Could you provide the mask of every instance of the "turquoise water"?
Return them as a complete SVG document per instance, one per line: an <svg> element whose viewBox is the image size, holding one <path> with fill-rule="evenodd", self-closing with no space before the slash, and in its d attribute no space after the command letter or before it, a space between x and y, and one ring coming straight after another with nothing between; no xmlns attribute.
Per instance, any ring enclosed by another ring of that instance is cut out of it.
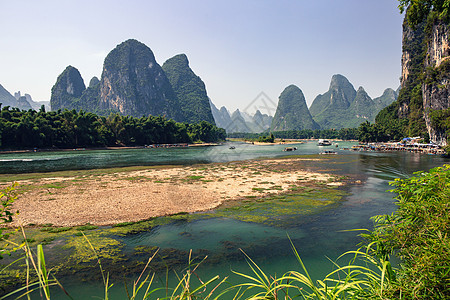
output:
<svg viewBox="0 0 450 300"><path fill-rule="evenodd" d="M233 142L217 146L205 146L182 148L152 148L130 149L108 150L77 150L42 152L16 153L10 154L0 153L0 174L43 172L67 170L77 170L118 167L133 166L168 165L181 165L201 163L222 162L251 159L263 157L277 157L295 154L319 154L323 149L331 147L318 147L315 142L294 145L299 149L293 152L286 152L282 151L288 145L254 145L246 143ZM235 149L229 149L230 145L235 146Z"/></svg>
<svg viewBox="0 0 450 300"><path fill-rule="evenodd" d="M190 249L194 250L194 256L209 256L197 273L205 280L219 273L222 278L231 274L231 270L247 273L251 273L241 249L247 253L267 274L280 275L289 270L300 270L290 246L288 234L314 278L321 278L333 269L328 257L333 260L346 251L356 249L360 239L355 232L349 232L344 230L359 228L371 228L370 216L389 213L395 210L395 206L392 193L386 192L391 188L388 183L396 178L407 178L417 171L425 171L450 161L439 156L405 153L354 152L339 150L339 155L327 156L315 156L316 160L305 161L303 166L306 170L327 172L350 178L350 184L341 189L349 193L342 201L326 210L314 215L300 216L293 222L280 223L275 226L244 222L223 218L214 218L189 222L182 219L169 225L159 226L147 232L142 232L121 237L126 246L124 252L130 255L136 246L156 246L177 256L177 261L172 263L175 269L182 270L182 265L186 266ZM283 153L284 145L261 146L233 143L238 151L231 150L228 145L200 148L176 149L147 149L57 152L5 155L0 155L1 173L12 169L16 172L46 171L64 169L102 168L106 166L148 165L157 164L187 164L250 159L262 157L275 157L294 154L307 155L319 153L323 149L311 142L297 146L299 151ZM86 299L102 295L103 286L101 280L80 281L75 277L61 279L65 287L75 299ZM122 283L136 278L139 274L118 274L113 272L115 284L111 291L111 299L124 299L126 293ZM154 287L161 285L164 280L158 277ZM146 262L148 257L128 257ZM58 299L64 297L59 291L53 291ZM229 281L238 282L238 278L232 275ZM349 147L350 143L340 143L340 146ZM171 257L166 257L168 265L172 262Z"/></svg>

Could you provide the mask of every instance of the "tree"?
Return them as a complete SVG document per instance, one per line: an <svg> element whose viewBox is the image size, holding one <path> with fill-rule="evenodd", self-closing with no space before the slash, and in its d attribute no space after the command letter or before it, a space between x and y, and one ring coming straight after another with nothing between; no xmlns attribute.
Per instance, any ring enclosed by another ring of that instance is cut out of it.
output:
<svg viewBox="0 0 450 300"><path fill-rule="evenodd" d="M406 10L406 18L410 26L414 28L427 18L430 12L436 12L440 18L445 20L449 20L450 14L449 7L450 9L450 0L399 0L400 4L398 6L402 14Z"/></svg>

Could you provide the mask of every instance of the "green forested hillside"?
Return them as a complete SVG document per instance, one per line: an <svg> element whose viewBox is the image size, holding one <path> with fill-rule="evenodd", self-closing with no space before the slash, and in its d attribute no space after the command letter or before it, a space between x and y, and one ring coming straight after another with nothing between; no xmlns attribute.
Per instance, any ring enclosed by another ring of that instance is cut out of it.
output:
<svg viewBox="0 0 450 300"><path fill-rule="evenodd" d="M189 66L189 62L185 54L180 54L169 59L163 64L162 68L174 90L178 99L181 111L184 116L184 120L189 123L195 123L203 120L213 124L215 124L206 90L205 84L192 70Z"/></svg>
<svg viewBox="0 0 450 300"><path fill-rule="evenodd" d="M310 111L313 118L322 129L356 128L365 121L374 122L376 114L383 108L396 99L397 94L391 89L387 89L380 98L372 99L361 86L357 92L347 78L339 74L332 77L329 89L326 93L318 95L314 100L310 108Z"/></svg>
<svg viewBox="0 0 450 300"><path fill-rule="evenodd" d="M318 129L319 127L315 121L313 120L306 104L306 100L301 89L294 85L290 85L283 90L279 97L279 100L276 112L270 128L271 131L301 130L306 129Z"/></svg>

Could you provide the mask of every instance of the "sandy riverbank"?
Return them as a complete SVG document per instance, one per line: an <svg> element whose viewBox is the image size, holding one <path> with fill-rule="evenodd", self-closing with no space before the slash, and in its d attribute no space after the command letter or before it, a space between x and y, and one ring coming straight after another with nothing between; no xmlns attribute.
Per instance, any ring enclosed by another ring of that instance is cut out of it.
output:
<svg viewBox="0 0 450 300"><path fill-rule="evenodd" d="M186 212L195 212L213 209L226 201L251 196L259 196L286 192L293 186L305 184L305 182L320 182L332 185L340 185L331 175L303 171L299 166L303 158L291 158L222 163L183 167L165 167L98 175L78 175L74 177L46 177L31 181L24 180L19 182L21 193L15 203L13 209L21 211L13 225L50 224L57 226L72 226L86 224L104 225L143 220L154 217Z"/></svg>

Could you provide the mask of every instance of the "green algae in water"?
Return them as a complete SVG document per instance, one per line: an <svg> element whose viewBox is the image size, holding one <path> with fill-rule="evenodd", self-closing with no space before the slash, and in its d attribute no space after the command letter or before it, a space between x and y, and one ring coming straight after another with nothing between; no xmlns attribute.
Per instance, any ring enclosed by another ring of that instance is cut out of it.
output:
<svg viewBox="0 0 450 300"><path fill-rule="evenodd" d="M299 216L310 215L315 214L332 207L332 205L338 203L347 193L337 189L324 187L318 188L304 188L303 192L299 192L300 188L294 193L256 199L253 201L245 201L245 204L219 208L214 211L214 216L219 217L223 217L235 219L246 222L250 222L261 223L274 226L292 225L292 223L299 222Z"/></svg>

